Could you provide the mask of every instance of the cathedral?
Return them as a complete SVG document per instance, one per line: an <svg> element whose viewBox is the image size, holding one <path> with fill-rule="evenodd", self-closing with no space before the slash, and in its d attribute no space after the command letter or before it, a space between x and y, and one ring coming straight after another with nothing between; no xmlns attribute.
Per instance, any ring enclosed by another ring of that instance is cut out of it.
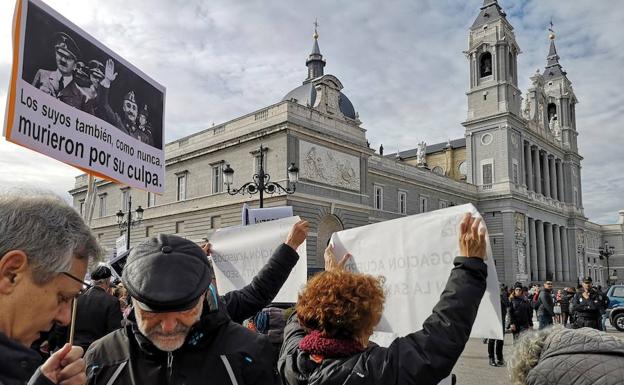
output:
<svg viewBox="0 0 624 385"><path fill-rule="evenodd" d="M117 210L126 211L131 196L134 208L140 205L145 209L143 223L130 231L133 244L157 233L177 234L198 242L208 238L217 228L240 225L242 204L259 207L259 195L228 195L227 176L233 178L232 187L244 186L261 167L274 181L287 188L289 165L297 165L300 174L292 195L278 188L263 195L264 207L291 206L295 214L310 221L310 232L307 244L308 268L311 273L323 268L323 252L332 232L466 203L474 203L486 221L499 280L505 283L554 281L556 286L576 285L583 276L592 276L597 284L620 281L624 275L624 210L617 225L600 225L588 221L583 211L580 156L577 144L578 136L575 107L578 101L556 49L556 35L551 31L544 69L530 75L531 87L523 93L518 87L517 63L521 50L516 41L513 28L497 0L485 0L468 32L467 63L470 75L467 93L467 111L463 137L436 144L414 143L414 149L391 154L370 147L355 106L340 80L325 71L326 62L319 46L319 35L315 29L312 49L306 61L307 72L302 82L274 104L166 144L166 191L160 196L99 180L92 228L102 245L112 250L122 232L115 223ZM77 209L83 210L88 178L78 175L74 189L70 191ZM613 257L601 261L599 250L607 241L615 250Z"/></svg>

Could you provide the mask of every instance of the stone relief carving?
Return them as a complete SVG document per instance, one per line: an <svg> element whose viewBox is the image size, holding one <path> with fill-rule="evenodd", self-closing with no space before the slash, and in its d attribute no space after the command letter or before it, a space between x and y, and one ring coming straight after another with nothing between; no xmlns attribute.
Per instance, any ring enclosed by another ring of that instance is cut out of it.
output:
<svg viewBox="0 0 624 385"><path fill-rule="evenodd" d="M338 187L359 191L360 189L360 171L359 158L318 145L302 141L300 143L300 153L301 177L307 179Z"/></svg>
<svg viewBox="0 0 624 385"><path fill-rule="evenodd" d="M524 108L522 112L524 118L528 120L531 120L531 103L529 98L527 97L524 104Z"/></svg>
<svg viewBox="0 0 624 385"><path fill-rule="evenodd" d="M525 219L524 215L519 213L514 213L515 231L515 238L516 244L517 256L518 274L527 274L526 247L526 238L525 223Z"/></svg>
<svg viewBox="0 0 624 385"><path fill-rule="evenodd" d="M426 166L426 142L422 141L418 143L417 152L417 162L418 166Z"/></svg>
<svg viewBox="0 0 624 385"><path fill-rule="evenodd" d="M549 128L551 132L555 138L560 139L561 137L561 130L556 113L551 118L549 122Z"/></svg>

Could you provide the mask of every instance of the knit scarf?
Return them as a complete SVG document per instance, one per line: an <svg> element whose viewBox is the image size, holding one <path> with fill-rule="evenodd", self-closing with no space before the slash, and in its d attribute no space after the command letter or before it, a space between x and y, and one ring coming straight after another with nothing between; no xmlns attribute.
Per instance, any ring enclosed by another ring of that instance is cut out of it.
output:
<svg viewBox="0 0 624 385"><path fill-rule="evenodd" d="M303 351L308 353L312 356L323 358L331 358L348 357L361 352L365 351L365 349L360 343L355 340L349 339L340 339L323 337L319 331L313 330L300 341L299 348Z"/></svg>

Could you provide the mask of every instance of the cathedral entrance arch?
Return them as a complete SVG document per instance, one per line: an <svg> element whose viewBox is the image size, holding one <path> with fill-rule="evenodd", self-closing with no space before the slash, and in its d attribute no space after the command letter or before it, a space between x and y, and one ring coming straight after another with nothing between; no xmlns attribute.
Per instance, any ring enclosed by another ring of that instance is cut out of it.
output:
<svg viewBox="0 0 624 385"><path fill-rule="evenodd" d="M332 214L329 214L324 216L320 219L318 227L317 240L317 261L324 263L324 258L323 257L324 251L333 233L344 229L342 222L337 216Z"/></svg>

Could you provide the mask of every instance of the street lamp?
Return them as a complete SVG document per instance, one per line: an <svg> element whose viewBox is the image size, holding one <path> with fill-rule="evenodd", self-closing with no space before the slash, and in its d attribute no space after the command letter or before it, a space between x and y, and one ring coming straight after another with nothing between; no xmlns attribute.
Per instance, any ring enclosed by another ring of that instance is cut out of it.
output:
<svg viewBox="0 0 624 385"><path fill-rule="evenodd" d="M260 147L260 154L259 171L252 176L252 181L246 183L237 189L231 187L233 183L233 177L234 171L228 163L223 170L224 182L227 187L227 192L231 195L241 194L243 195L247 193L251 195L259 193L259 207L263 208L264 193L273 194L281 191L287 194L293 194L296 189L295 185L299 177L299 168L292 162L287 170L288 185L285 188L278 183L270 181L270 175L264 171L263 165L264 155L264 149L262 145Z"/></svg>
<svg viewBox="0 0 624 385"><path fill-rule="evenodd" d="M131 197L129 194L128 199L128 207L127 218L128 219L124 220L125 213L121 209L116 213L117 219L117 224L121 230L126 230L126 250L130 250L130 229L133 227L139 226L142 221L144 209L140 206L135 210L136 214L136 219L132 219L131 202Z"/></svg>
<svg viewBox="0 0 624 385"><path fill-rule="evenodd" d="M606 259L607 265L607 286L610 286L610 277L611 275L609 265L609 258L615 253L614 251L615 247L609 245L608 241L605 241L604 246L605 247L599 247L600 260L605 259Z"/></svg>

